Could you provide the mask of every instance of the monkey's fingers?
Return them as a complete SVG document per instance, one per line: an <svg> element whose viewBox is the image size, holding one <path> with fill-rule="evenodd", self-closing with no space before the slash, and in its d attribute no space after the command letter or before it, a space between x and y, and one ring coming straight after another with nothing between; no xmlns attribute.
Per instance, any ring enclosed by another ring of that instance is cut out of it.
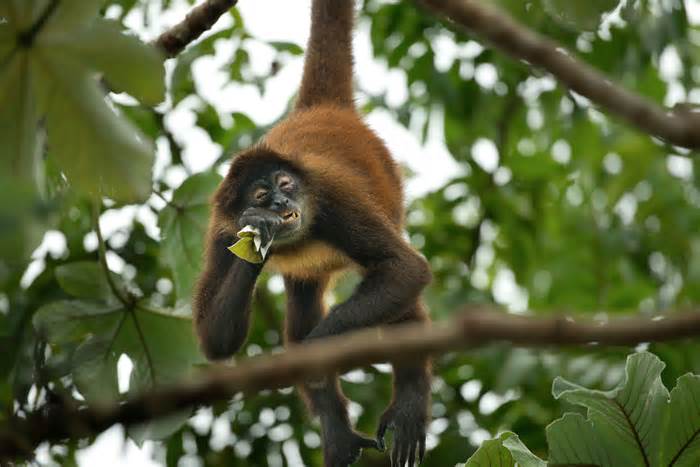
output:
<svg viewBox="0 0 700 467"><path fill-rule="evenodd" d="M393 467L399 467L400 447L400 443L396 442L396 440L395 439L393 445L392 450L390 456L390 465Z"/></svg>
<svg viewBox="0 0 700 467"><path fill-rule="evenodd" d="M358 441L360 448L364 449L367 448L371 448L375 449L380 450L380 447L376 439L371 438L360 435L358 435L359 441Z"/></svg>
<svg viewBox="0 0 700 467"><path fill-rule="evenodd" d="M388 429L389 423L388 417L382 417L377 433L376 438L378 449L383 452L386 448L385 439L386 430Z"/></svg>
<svg viewBox="0 0 700 467"><path fill-rule="evenodd" d="M415 444L411 444L410 448L409 446L409 451L408 464L410 467L414 467L417 447Z"/></svg>
<svg viewBox="0 0 700 467"><path fill-rule="evenodd" d="M419 440L419 465L423 462L425 454L425 442L426 444L425 434L423 434L421 438Z"/></svg>

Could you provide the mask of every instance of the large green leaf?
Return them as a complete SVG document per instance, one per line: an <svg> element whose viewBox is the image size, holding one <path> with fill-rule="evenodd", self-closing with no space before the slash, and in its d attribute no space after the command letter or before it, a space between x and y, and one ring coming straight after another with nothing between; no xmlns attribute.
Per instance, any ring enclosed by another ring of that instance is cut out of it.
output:
<svg viewBox="0 0 700 467"><path fill-rule="evenodd" d="M192 364L203 363L203 358L199 352L190 319L158 312L154 310L137 309L119 337L119 347L127 354L134 364L130 380L129 393L137 394L152 387L153 385L176 381L184 377L192 368ZM157 440L164 439L176 432L190 418L191 410L183 410L162 418L156 419L129 429L129 436L139 444L148 439Z"/></svg>
<svg viewBox="0 0 700 467"><path fill-rule="evenodd" d="M97 338L91 337L79 345L72 357L73 377L78 389L88 403L108 403L113 402L119 398L119 391L117 369L118 360L120 356L115 348L113 339Z"/></svg>
<svg viewBox="0 0 700 467"><path fill-rule="evenodd" d="M8 173L0 173L0 266L4 263L14 268L25 268L24 262L29 256L31 252L39 243L45 227L47 209L45 204L40 201L33 182L19 177L13 177Z"/></svg>
<svg viewBox="0 0 700 467"><path fill-rule="evenodd" d="M39 58L45 78L52 78L44 83L49 93L47 119L51 152L71 183L87 193L99 193L123 202L132 202L145 199L150 192L153 147L130 123L120 118L106 103L97 83L87 69L61 55L54 55L45 50Z"/></svg>
<svg viewBox="0 0 700 467"><path fill-rule="evenodd" d="M132 310L120 305L108 305L103 302L91 300L73 300L55 302L44 306L34 314L34 328L53 345L79 345L71 358L73 376L81 392L89 402L107 402L118 396L116 385L116 366L120 356L125 353L134 364L131 380L130 392L136 393L160 384L177 380L185 376L195 363L202 363L203 359L198 350L190 319L173 315L167 311L138 305ZM76 285L72 285L70 289L84 290Z"/></svg>
<svg viewBox="0 0 700 467"><path fill-rule="evenodd" d="M164 74L161 58L153 48L123 34L114 26L97 18L99 3L82 0L60 1L29 47L0 48L0 102L4 110L0 119L0 137L5 143L0 151L0 164L26 176L35 176L35 161L42 143L37 123L45 113L49 134L51 155L74 186L86 193L98 193L123 202L143 200L150 192L150 173L154 147L129 123L120 117L107 104L94 72L101 71L117 85L150 103L161 101L164 95ZM8 22L16 33L24 30L46 11L46 2L33 1L12 5ZM8 27L3 29L2 36L14 41Z"/></svg>
<svg viewBox="0 0 700 467"><path fill-rule="evenodd" d="M608 450L590 421L580 414L568 413L561 418L548 425L546 430L547 440L549 447L549 465L593 465L603 467L615 467L621 465L615 461L616 455Z"/></svg>
<svg viewBox="0 0 700 467"><path fill-rule="evenodd" d="M163 259L170 269L174 280L176 297L178 301L189 300L194 282L199 271L203 248L203 240L208 222L209 212L209 200L222 178L217 173L207 172L195 175L187 180L175 191L171 204L161 211L159 220L162 236Z"/></svg>
<svg viewBox="0 0 700 467"><path fill-rule="evenodd" d="M98 300L102 299L107 301L114 298L111 290L100 264L97 262L82 261L80 262L70 263L59 266L55 269L55 273L57 281L64 291L77 298L85 298Z"/></svg>
<svg viewBox="0 0 700 467"><path fill-rule="evenodd" d="M660 377L664 364L654 355L647 352L641 352L628 357L624 380L618 387L610 391L592 390L580 387L561 378L556 378L553 384L552 392L555 398L586 407L595 431L607 448L616 465L659 465L662 448L662 436L667 418L667 403L669 394Z"/></svg>
<svg viewBox="0 0 700 467"><path fill-rule="evenodd" d="M491 440L485 441L469 460L466 463L464 467L546 467L546 463L533 454L520 440L517 435L511 432L504 432L497 438Z"/></svg>
<svg viewBox="0 0 700 467"><path fill-rule="evenodd" d="M103 20L98 20L76 31L63 29L49 30L41 36L40 45L44 43L53 50L73 57L88 66L103 73L108 83L117 91L125 91L145 104L154 105L164 100L165 90L163 55L154 47L144 43L134 36L124 34L116 23Z"/></svg>
<svg viewBox="0 0 700 467"><path fill-rule="evenodd" d="M8 174L31 181L36 174L36 163L41 147L42 140L38 126L39 117L36 105L36 98L31 85L36 78L36 71L27 53L18 50L6 66L0 68L0 106L3 110L0 114L0 139L3 143L0 147L0 167Z"/></svg>
<svg viewBox="0 0 700 467"><path fill-rule="evenodd" d="M121 316L125 312L121 305L107 305L99 301L79 300L62 300L44 305L34 314L33 321L34 327L39 334L47 339L49 343L60 344L83 341L91 336L95 336L108 338L113 335L120 321Z"/></svg>
<svg viewBox="0 0 700 467"><path fill-rule="evenodd" d="M669 425L665 432L664 452L662 465L678 467L694 467L700 465L700 376L687 374L679 378L676 386L671 392Z"/></svg>

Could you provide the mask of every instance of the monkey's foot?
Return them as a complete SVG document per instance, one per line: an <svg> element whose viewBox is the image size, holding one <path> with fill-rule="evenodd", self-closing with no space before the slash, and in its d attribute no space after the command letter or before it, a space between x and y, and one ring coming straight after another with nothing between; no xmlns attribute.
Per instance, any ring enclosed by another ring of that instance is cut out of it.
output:
<svg viewBox="0 0 700 467"><path fill-rule="evenodd" d="M325 467L348 467L359 459L363 449L368 448L378 449L377 440L363 436L344 424L336 423L323 427L323 439Z"/></svg>
<svg viewBox="0 0 700 467"><path fill-rule="evenodd" d="M411 467L422 462L425 454L426 422L426 416L420 408L420 404L413 404L405 401L397 400L385 411L381 418L377 434L377 442L381 450L385 450L385 443L384 439L387 429L393 430L393 446L390 457L392 467Z"/></svg>

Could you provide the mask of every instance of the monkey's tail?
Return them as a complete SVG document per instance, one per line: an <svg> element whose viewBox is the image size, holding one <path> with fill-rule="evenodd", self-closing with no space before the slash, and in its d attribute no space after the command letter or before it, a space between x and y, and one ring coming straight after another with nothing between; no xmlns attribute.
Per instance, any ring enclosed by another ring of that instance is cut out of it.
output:
<svg viewBox="0 0 700 467"><path fill-rule="evenodd" d="M311 32L307 47L302 82L295 108L306 108L325 103L332 103L343 106L353 107L353 68L352 35L354 19L354 0L313 0L312 11Z"/></svg>

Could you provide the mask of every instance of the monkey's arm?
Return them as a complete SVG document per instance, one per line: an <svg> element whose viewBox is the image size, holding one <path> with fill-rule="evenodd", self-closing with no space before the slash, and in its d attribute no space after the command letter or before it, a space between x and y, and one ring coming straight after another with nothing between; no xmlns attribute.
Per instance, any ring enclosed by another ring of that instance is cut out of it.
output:
<svg viewBox="0 0 700 467"><path fill-rule="evenodd" d="M244 343L248 332L251 298L255 283L262 268L262 264L251 264L237 257L226 249L235 240L226 236L220 236L208 241L205 267L196 286L193 303L193 310L195 325L202 349L207 358L214 360L227 358L234 354Z"/></svg>
<svg viewBox="0 0 700 467"><path fill-rule="evenodd" d="M387 220L370 209L348 203L343 206L336 202L323 218L324 225L318 227L322 238L343 251L365 269L365 276L353 294L347 301L336 306L330 312L311 332L307 338L311 339L340 334L356 329L400 320L411 309L424 287L431 281L431 274L426 260L411 248Z"/></svg>

